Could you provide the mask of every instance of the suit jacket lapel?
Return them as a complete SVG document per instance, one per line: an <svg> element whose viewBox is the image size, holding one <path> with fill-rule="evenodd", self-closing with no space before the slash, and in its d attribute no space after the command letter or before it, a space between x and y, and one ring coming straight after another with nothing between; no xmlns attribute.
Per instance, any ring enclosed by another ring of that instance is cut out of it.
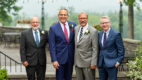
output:
<svg viewBox="0 0 142 80"><path fill-rule="evenodd" d="M43 37L41 33L42 30L40 29L39 28L40 40L39 47L41 43L43 38Z"/></svg>
<svg viewBox="0 0 142 80"><path fill-rule="evenodd" d="M64 33L59 22L57 24L57 28L59 32L59 34L63 35L61 36L63 39L64 40L67 42L67 41L65 37Z"/></svg>
<svg viewBox="0 0 142 80"><path fill-rule="evenodd" d="M36 44L33 33L32 28L29 30L29 39L30 37L33 45L34 46L36 46Z"/></svg>
<svg viewBox="0 0 142 80"><path fill-rule="evenodd" d="M102 44L102 40L103 32L105 31L101 31L99 37L99 43L101 47L103 47Z"/></svg>
<svg viewBox="0 0 142 80"><path fill-rule="evenodd" d="M112 29L110 29L109 34L106 40L105 47L102 46L102 38L104 31L101 31L100 38L101 41L100 42L101 45L104 49L107 45L110 38L111 40L112 33Z"/></svg>
<svg viewBox="0 0 142 80"><path fill-rule="evenodd" d="M69 39L69 43L70 41L71 40L73 36L72 37L73 33L73 28L70 28L70 24L72 24L68 22L69 30L70 34Z"/></svg>
<svg viewBox="0 0 142 80"><path fill-rule="evenodd" d="M80 27L78 26L76 27L75 36L75 41L78 45L79 41L78 43L77 40L79 32Z"/></svg>
<svg viewBox="0 0 142 80"><path fill-rule="evenodd" d="M81 41L85 36L90 34L91 33L86 34L84 33L79 41L80 43ZM90 26L88 24L88 28L85 30L90 30Z"/></svg>
<svg viewBox="0 0 142 80"><path fill-rule="evenodd" d="M112 33L112 29L110 28L109 34L106 40L106 46L107 44L108 42L110 38L111 40Z"/></svg>

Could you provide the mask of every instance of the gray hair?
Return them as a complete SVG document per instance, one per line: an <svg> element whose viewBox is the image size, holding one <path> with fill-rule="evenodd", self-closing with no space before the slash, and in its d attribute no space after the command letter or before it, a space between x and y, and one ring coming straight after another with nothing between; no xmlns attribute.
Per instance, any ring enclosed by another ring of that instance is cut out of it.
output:
<svg viewBox="0 0 142 80"><path fill-rule="evenodd" d="M86 14L88 19L88 14L86 12L82 12L80 13L79 13L78 17L82 14Z"/></svg>
<svg viewBox="0 0 142 80"><path fill-rule="evenodd" d="M68 10L66 8L62 8L59 10L59 14L61 10L63 10L67 11L67 15L68 14Z"/></svg>
<svg viewBox="0 0 142 80"><path fill-rule="evenodd" d="M110 18L107 16L102 16L101 19L108 19L110 22Z"/></svg>

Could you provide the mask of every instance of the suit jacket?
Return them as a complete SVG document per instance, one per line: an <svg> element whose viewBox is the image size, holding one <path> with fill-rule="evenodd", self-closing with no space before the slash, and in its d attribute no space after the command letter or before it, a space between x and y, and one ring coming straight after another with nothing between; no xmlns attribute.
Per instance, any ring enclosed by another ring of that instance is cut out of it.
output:
<svg viewBox="0 0 142 80"><path fill-rule="evenodd" d="M50 27L49 34L49 45L51 58L52 62L57 61L58 61L59 64L64 64L68 61L66 60L70 60L73 64L74 62L74 28L76 25L75 23L68 21L67 21L69 26L70 26L69 29L70 30L69 43L68 43L66 39L63 31L59 22L58 22ZM72 27L69 25L73 25L73 27Z"/></svg>
<svg viewBox="0 0 142 80"><path fill-rule="evenodd" d="M31 28L27 30L26 30L21 33L20 50L21 60L22 62L27 61L28 61L29 65L32 66L37 65L38 62L38 60L41 65L46 65L46 49L45 51L46 44L48 40L48 35L47 31L44 31L39 29L40 35L40 42L38 48L36 45L32 30Z"/></svg>
<svg viewBox="0 0 142 80"><path fill-rule="evenodd" d="M100 48L99 52L100 50L99 54L99 58L98 62L99 61L98 63L99 67L102 67L104 62L105 64L105 66L108 67L114 67L117 62L121 63L124 57L124 47L123 42L121 36L121 34L120 33L116 31L111 28L110 29L109 34L107 39L106 40L105 47L102 46L102 41L101 43L102 39L102 36L104 32L104 31L99 32L99 50Z"/></svg>
<svg viewBox="0 0 142 80"><path fill-rule="evenodd" d="M97 65L98 53L98 33L96 29L90 26L88 26L88 31L90 31L90 33L86 34L84 32L84 34L79 41L78 43L77 41L77 37L79 33L80 35L79 30L80 26L77 26L75 29L75 65L79 67L90 67L91 63L93 65Z"/></svg>

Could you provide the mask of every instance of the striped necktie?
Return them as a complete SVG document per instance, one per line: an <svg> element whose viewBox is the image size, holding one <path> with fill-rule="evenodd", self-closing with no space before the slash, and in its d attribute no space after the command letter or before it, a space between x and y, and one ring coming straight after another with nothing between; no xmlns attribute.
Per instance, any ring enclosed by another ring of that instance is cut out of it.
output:
<svg viewBox="0 0 142 80"><path fill-rule="evenodd" d="M80 40L83 34L83 28L82 26L80 33L79 40Z"/></svg>
<svg viewBox="0 0 142 80"><path fill-rule="evenodd" d="M68 32L66 28L66 24L64 24L64 31L65 37L68 43L69 43L69 41Z"/></svg>

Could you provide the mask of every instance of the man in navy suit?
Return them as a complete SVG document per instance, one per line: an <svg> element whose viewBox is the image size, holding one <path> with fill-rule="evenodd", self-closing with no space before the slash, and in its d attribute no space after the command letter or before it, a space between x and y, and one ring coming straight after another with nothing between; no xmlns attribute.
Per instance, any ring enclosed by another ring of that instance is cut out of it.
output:
<svg viewBox="0 0 142 80"><path fill-rule="evenodd" d="M108 80L106 79L113 80L117 80L117 75L118 67L122 61L124 57L124 48L122 38L120 33L114 30L110 27L111 25L111 24L110 20L108 16L103 16L101 19L100 24L103 29L100 33L99 31L99 50L100 48L99 54L99 58L98 62L99 72L100 80Z"/></svg>
<svg viewBox="0 0 142 80"><path fill-rule="evenodd" d="M58 16L59 20L58 22L50 27L49 34L49 44L51 59L53 63L53 65L56 70L56 80L70 80L72 79L72 75L74 59L74 28L76 25L75 23L68 21L67 20L69 16L68 14L68 10L63 8L64 9L60 9Z"/></svg>

